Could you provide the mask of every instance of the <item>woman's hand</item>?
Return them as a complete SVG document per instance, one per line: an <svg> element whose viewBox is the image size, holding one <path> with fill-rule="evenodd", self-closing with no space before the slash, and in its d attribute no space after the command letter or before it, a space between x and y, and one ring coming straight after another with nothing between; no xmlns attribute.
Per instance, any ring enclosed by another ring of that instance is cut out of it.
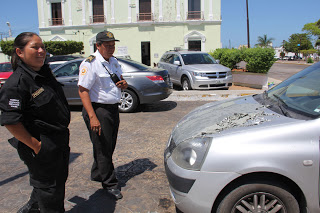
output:
<svg viewBox="0 0 320 213"><path fill-rule="evenodd" d="M39 142L33 149L33 151L36 153L34 154L38 154L41 148L41 142Z"/></svg>
<svg viewBox="0 0 320 213"><path fill-rule="evenodd" d="M22 123L18 122L20 123L9 125L5 125L5 126L14 137L20 141L25 144L33 150L34 150L35 153L38 154L41 148L41 142L36 139L37 138L32 137L30 133L26 130Z"/></svg>

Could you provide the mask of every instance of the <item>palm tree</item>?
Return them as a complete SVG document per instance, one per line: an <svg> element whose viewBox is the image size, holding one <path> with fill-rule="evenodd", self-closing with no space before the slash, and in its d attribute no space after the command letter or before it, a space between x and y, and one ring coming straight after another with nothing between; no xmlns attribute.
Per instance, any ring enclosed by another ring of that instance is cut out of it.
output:
<svg viewBox="0 0 320 213"><path fill-rule="evenodd" d="M275 38L267 38L267 37L266 33L263 37L259 36L258 37L258 41L257 46L263 47L267 47L272 46L269 44L271 44L274 39Z"/></svg>

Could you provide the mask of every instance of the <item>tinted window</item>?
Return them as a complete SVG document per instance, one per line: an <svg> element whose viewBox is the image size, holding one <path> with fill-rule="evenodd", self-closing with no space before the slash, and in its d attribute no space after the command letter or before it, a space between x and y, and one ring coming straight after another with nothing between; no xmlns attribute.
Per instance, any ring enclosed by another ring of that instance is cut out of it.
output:
<svg viewBox="0 0 320 213"><path fill-rule="evenodd" d="M80 74L79 73L79 68L82 61L77 61L75 62L69 63L55 71L54 73L56 77L67 76L71 76Z"/></svg>
<svg viewBox="0 0 320 213"><path fill-rule="evenodd" d="M217 64L217 62L208 54L181 54L182 57L185 65L196 64Z"/></svg>

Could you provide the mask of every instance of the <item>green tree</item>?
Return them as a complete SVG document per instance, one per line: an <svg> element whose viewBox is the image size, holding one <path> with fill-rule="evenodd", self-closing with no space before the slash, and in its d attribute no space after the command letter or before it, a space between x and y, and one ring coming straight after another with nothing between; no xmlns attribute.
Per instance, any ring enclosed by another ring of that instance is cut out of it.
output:
<svg viewBox="0 0 320 213"><path fill-rule="evenodd" d="M289 39L289 41L284 43L284 47L287 52L294 52L296 55L302 50L314 49L312 44L310 40L310 36L308 34L304 33L302 34L292 34Z"/></svg>
<svg viewBox="0 0 320 213"><path fill-rule="evenodd" d="M320 46L320 18L317 22L305 24L302 30L305 31L307 31L307 33L316 37L317 37L316 43L315 44L316 46Z"/></svg>
<svg viewBox="0 0 320 213"><path fill-rule="evenodd" d="M13 45L14 41L10 41L12 40L8 41L2 41L1 40L0 45L2 52L6 55L11 56L12 53L14 48L13 49Z"/></svg>
<svg viewBox="0 0 320 213"><path fill-rule="evenodd" d="M266 34L262 36L258 36L258 43L256 45L260 47L270 47L272 42L274 39L275 38L268 38Z"/></svg>

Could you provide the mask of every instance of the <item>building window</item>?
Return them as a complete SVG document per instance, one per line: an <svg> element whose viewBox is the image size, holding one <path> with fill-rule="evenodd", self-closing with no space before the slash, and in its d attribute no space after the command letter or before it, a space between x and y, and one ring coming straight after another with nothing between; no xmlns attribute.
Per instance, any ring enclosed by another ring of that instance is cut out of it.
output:
<svg viewBox="0 0 320 213"><path fill-rule="evenodd" d="M188 41L188 50L193 51L201 51L201 41L199 40L190 40L192 41Z"/></svg>
<svg viewBox="0 0 320 213"><path fill-rule="evenodd" d="M153 16L151 10L151 0L139 0L139 8L138 21L151 21L153 20Z"/></svg>
<svg viewBox="0 0 320 213"><path fill-rule="evenodd" d="M52 19L50 21L50 25L54 26L57 25L63 25L63 20L62 16L61 3L52 3L51 5L52 11L51 10L52 14L52 17L51 15Z"/></svg>
<svg viewBox="0 0 320 213"><path fill-rule="evenodd" d="M103 1L104 0L94 0L92 1L93 7L93 16L91 18L91 23L101 23L105 22L104 10Z"/></svg>
<svg viewBox="0 0 320 213"><path fill-rule="evenodd" d="M201 0L188 0L188 6L187 19L190 20L198 20L203 19L202 16L202 12L200 8L201 8Z"/></svg>

